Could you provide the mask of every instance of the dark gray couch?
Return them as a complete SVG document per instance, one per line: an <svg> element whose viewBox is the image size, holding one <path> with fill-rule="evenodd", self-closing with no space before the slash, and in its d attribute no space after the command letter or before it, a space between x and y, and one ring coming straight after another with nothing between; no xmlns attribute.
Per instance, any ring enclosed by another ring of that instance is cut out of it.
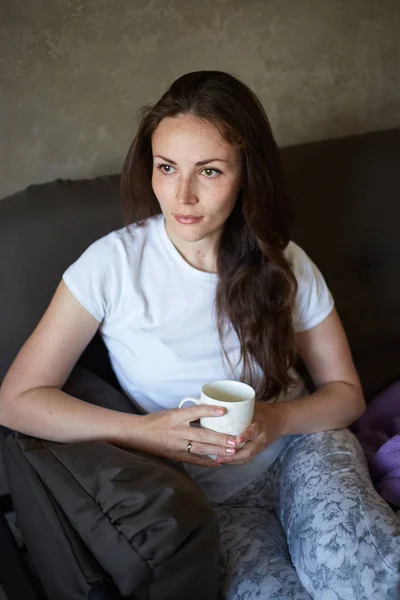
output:
<svg viewBox="0 0 400 600"><path fill-rule="evenodd" d="M400 377L400 236L398 231L400 220L399 192L400 188L400 129L290 147L282 149L293 200L293 239L305 249L322 270L332 291L351 344L353 354L368 400ZM117 176L81 181L57 181L42 185L35 185L0 202L0 274L3 292L0 298L2 342L0 349L0 381L17 352L40 318L64 270L93 240L122 225ZM52 563L52 559L63 545L70 550L69 579L76 577L74 597L120 598L110 579L98 572L91 584L88 577L96 564L91 554L76 536L71 520L47 492L45 484L26 459L26 439L9 433L6 444L6 461L14 503L31 559L49 598L63 598L57 592L57 572L49 573L48 564L56 570L61 558ZM116 385L102 342L96 337L79 363L111 384ZM38 528L47 526L56 531L43 549L38 542ZM77 565L93 565L82 584L82 573L76 574ZM28 508L40 494L42 499L30 514ZM43 499L48 502L47 513L43 513ZM21 570L20 582L25 578Z"/></svg>

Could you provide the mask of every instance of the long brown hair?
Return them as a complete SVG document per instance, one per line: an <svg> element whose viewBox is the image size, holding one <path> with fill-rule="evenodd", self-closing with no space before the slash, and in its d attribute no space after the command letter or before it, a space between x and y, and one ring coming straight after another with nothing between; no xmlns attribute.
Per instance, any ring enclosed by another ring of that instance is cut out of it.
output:
<svg viewBox="0 0 400 600"><path fill-rule="evenodd" d="M223 349L227 334L232 326L240 340L242 366L241 379L253 385L260 400L272 399L294 382L288 370L294 363L295 352L292 310L298 284L283 253L289 241L289 204L279 152L265 111L255 94L241 81L229 74L218 71L199 71L183 75L174 82L155 105L143 107L137 134L127 154L121 177L121 190L126 222L141 221L161 211L151 184L153 164L151 140L154 131L163 118L189 114L213 123L228 142L238 146L242 154L243 166L243 186L233 210L226 222L220 240L217 261L219 279L216 295L216 309L218 329ZM256 378L257 364L264 374L261 381Z"/></svg>

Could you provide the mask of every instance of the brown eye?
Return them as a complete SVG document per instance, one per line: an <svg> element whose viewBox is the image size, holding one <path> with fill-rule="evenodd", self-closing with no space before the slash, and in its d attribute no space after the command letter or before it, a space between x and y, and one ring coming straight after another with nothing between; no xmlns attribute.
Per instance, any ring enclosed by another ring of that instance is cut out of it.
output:
<svg viewBox="0 0 400 600"><path fill-rule="evenodd" d="M205 168L203 171L207 178L214 178L215 176L220 174L220 171L216 170L218 169L209 168Z"/></svg>
<svg viewBox="0 0 400 600"><path fill-rule="evenodd" d="M158 165L157 169L166 174L168 174L172 172L173 167L170 165L165 164L161 164L159 165Z"/></svg>

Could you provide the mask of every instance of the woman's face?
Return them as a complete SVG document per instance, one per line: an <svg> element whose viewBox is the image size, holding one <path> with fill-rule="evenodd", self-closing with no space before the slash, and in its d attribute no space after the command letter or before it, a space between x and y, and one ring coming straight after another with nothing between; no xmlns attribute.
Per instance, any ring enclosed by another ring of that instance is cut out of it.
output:
<svg viewBox="0 0 400 600"><path fill-rule="evenodd" d="M166 230L173 242L181 242L186 243L203 241L213 246L218 240L224 224L233 209L242 184L242 168L240 151L225 140L214 125L209 122L190 115L180 115L174 118L168 117L163 119L154 132L152 138L153 163L152 186L166 221Z"/></svg>

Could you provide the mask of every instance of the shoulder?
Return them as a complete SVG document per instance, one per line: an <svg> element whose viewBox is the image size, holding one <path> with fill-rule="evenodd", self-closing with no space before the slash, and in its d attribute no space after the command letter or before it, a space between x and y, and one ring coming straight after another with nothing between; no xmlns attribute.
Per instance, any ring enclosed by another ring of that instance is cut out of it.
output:
<svg viewBox="0 0 400 600"><path fill-rule="evenodd" d="M111 232L92 243L85 251L63 274L63 278L68 288L99 322L113 314L117 314L124 291L128 285L134 286L136 281L141 278L133 277L133 273L137 274L146 244L154 235L157 221L150 219L140 224L134 224Z"/></svg>
<svg viewBox="0 0 400 600"><path fill-rule="evenodd" d="M141 249L155 238L157 230L160 224L160 219L158 215L140 223L135 223L113 231L96 240L88 247L84 253L91 256L95 260L105 265L109 265L115 262L131 260L136 256L140 255Z"/></svg>
<svg viewBox="0 0 400 600"><path fill-rule="evenodd" d="M285 249L284 254L289 263L297 282L298 287L293 310L294 325L295 331L303 331L312 328L325 318L331 311L334 305L334 301L331 293L320 270L303 249L298 245L291 241Z"/></svg>
<svg viewBox="0 0 400 600"><path fill-rule="evenodd" d="M67 281L73 278L80 279L88 277L92 280L104 284L123 279L127 272L131 273L136 264L140 263L143 253L143 247L152 247L152 239L156 237L156 230L159 225L156 218L151 218L141 224L135 223L109 233L93 242L65 272L63 277Z"/></svg>
<svg viewBox="0 0 400 600"><path fill-rule="evenodd" d="M312 271L315 266L313 262L307 254L299 245L290 240L284 251L284 255L289 264L296 279L304 279L304 277L310 276L310 271Z"/></svg>

